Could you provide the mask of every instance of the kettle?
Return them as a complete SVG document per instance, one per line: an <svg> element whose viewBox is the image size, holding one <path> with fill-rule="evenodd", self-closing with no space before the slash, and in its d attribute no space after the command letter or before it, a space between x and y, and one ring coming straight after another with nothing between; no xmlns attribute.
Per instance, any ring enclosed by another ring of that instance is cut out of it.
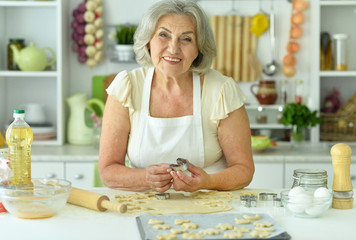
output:
<svg viewBox="0 0 356 240"><path fill-rule="evenodd" d="M18 50L16 46L12 45L10 46L14 54L14 60L17 64L19 66L20 70L27 71L40 71L44 70L47 66L50 66L54 64L56 60L56 55L53 49L46 47L39 49L35 47L33 42L31 42L29 46L20 50ZM49 63L45 50L49 50L52 55L52 59Z"/></svg>
<svg viewBox="0 0 356 240"><path fill-rule="evenodd" d="M102 100L96 99L92 99L88 100L87 95L81 93L77 93L66 99L66 103L67 102L70 109L70 113L68 121L67 136L68 143L75 145L88 145L92 143L93 133L94 132L93 123L90 117L91 113L95 110L102 113L104 110L104 104Z"/></svg>

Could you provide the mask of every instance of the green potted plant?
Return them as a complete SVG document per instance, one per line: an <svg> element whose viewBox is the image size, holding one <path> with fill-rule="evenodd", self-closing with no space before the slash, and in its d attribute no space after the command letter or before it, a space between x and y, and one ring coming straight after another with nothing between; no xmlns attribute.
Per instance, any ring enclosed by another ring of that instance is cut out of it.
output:
<svg viewBox="0 0 356 240"><path fill-rule="evenodd" d="M122 24L118 25L115 27L116 33L116 44L117 42L116 48L118 55L119 62L120 61L133 61L135 56L133 49L134 38L134 34L137 28L137 25L126 23L127 24Z"/></svg>
<svg viewBox="0 0 356 240"><path fill-rule="evenodd" d="M280 120L282 124L287 126L291 125L292 127L291 137L292 143L299 144L303 143L305 139L305 130L309 127L313 127L322 122L321 118L317 116L317 111L311 111L306 105L299 103L288 103L284 105L282 116Z"/></svg>

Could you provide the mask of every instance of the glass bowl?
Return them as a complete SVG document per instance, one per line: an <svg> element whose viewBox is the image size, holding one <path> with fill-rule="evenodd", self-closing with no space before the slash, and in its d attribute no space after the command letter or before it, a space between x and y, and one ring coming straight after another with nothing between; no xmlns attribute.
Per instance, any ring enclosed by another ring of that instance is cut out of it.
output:
<svg viewBox="0 0 356 240"><path fill-rule="evenodd" d="M24 185L20 186L10 185L4 185L0 186L0 200L8 212L20 218L31 219L53 217L66 203L71 191L71 182L63 179L34 178L32 181L33 185Z"/></svg>
<svg viewBox="0 0 356 240"><path fill-rule="evenodd" d="M326 212L330 207L332 203L332 199L333 195L330 191L330 196L314 197L314 191L306 191L302 194L293 196L289 195L290 190L286 190L281 192L281 200L284 206L290 214L297 217L310 218L315 218L320 216Z"/></svg>

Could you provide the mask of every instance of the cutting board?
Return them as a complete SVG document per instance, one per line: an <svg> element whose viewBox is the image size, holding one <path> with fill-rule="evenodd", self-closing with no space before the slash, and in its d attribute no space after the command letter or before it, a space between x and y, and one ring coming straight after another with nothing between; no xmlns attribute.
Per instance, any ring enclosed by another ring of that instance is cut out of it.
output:
<svg viewBox="0 0 356 240"><path fill-rule="evenodd" d="M250 82L256 80L255 74L252 68L250 67L248 59L249 54L255 54L256 50L257 40L257 36L250 32L251 23L252 17L246 16L220 16L212 15L210 20L217 46L217 55L212 65L212 68L228 76L232 77L236 81Z"/></svg>
<svg viewBox="0 0 356 240"><path fill-rule="evenodd" d="M181 219L190 220L190 222L198 224L198 229L188 229L189 232L199 233L200 232L210 228L217 229L221 232L217 235L208 235L201 233L204 237L204 239L224 239L224 232L233 232L233 230L222 230L216 227L219 224L230 224L239 228L243 227L250 230L250 232L255 229L254 222L268 222L273 224L274 231L270 233L272 234L266 238L271 239L277 239L286 240L291 238L289 234L270 216L267 214L260 213L261 219L252 221L248 224L239 225L235 223L235 218L242 218L246 214L251 216L256 215L251 213L215 213L217 214L200 215L202 214L176 215L158 215L142 214L136 218L137 223L140 233L142 240L150 240L157 239L158 235L171 232L171 230L158 230L153 227L154 225L148 224L149 220L154 218L162 221L172 227L170 229L181 229L181 226L175 224L175 219ZM245 232L241 239L257 239L251 236L249 232ZM182 234L177 234L177 239L182 239Z"/></svg>

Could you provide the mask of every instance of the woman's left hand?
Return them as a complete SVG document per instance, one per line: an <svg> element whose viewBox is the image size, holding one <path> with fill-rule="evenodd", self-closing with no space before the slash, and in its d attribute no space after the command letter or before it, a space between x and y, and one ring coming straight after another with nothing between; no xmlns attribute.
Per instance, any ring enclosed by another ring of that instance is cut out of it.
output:
<svg viewBox="0 0 356 240"><path fill-rule="evenodd" d="M206 186L208 186L209 176L203 169L194 165L189 162L188 163L188 169L187 169L191 174L191 176L190 176L179 170L180 171L173 171L175 170L170 171L171 174L173 178L173 188L177 191L193 192L202 189Z"/></svg>

